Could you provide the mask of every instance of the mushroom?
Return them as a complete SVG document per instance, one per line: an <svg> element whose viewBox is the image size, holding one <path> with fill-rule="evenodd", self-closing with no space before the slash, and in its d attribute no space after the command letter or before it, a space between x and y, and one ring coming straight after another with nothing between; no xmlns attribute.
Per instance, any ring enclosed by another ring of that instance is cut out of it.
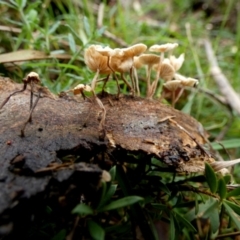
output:
<svg viewBox="0 0 240 240"><path fill-rule="evenodd" d="M167 89L172 92L176 91L180 86L181 88L181 81L179 80L174 80L167 82L162 85Z"/></svg>
<svg viewBox="0 0 240 240"><path fill-rule="evenodd" d="M9 100L12 96L16 94L25 91L27 88L28 83L30 86L30 93L31 91L30 98L30 110L29 115L27 120L24 124L21 130L21 137L23 137L25 136L24 131L27 124L32 121L32 114L39 100L43 88L39 88L38 91L38 95L33 105L33 101L34 85L36 84L40 84L41 82L39 76L36 72L30 72L27 76L27 77L22 80L23 84L24 84L22 89L14 92L7 97L2 104L1 103L0 109L4 107L4 106Z"/></svg>
<svg viewBox="0 0 240 240"><path fill-rule="evenodd" d="M147 96L150 94L151 84L150 80L151 74L151 70L154 65L159 63L160 59L161 58L157 55L153 54L143 54L141 55L140 55L136 61L138 61L139 66L143 65L147 65Z"/></svg>
<svg viewBox="0 0 240 240"><path fill-rule="evenodd" d="M182 94L184 90L184 87L188 86L189 87L193 87L197 86L198 82L198 80L193 78L187 78L181 75L177 74L176 75L175 77L178 77L179 75L179 78L175 80L169 81L163 84L163 86L167 89L172 92L172 106L174 107L177 101L178 101ZM175 91L179 88L181 88L180 92L178 94L177 99L175 96Z"/></svg>
<svg viewBox="0 0 240 240"><path fill-rule="evenodd" d="M140 43L129 47L120 49L119 48L113 49L99 50L99 52L108 57L108 65L110 69L114 72L119 72L121 75L121 77L124 82L133 92L133 94L135 93L138 85L134 80L132 76L132 72L134 60L134 56L137 56L143 52L148 48L145 44ZM129 84L125 78L124 75L125 72L130 72L130 76L132 84L132 88ZM121 92L118 92L118 96L119 94ZM116 74L115 77L117 79Z"/></svg>
<svg viewBox="0 0 240 240"><path fill-rule="evenodd" d="M95 90L96 84L99 74L105 74L110 75L112 71L109 67L108 64L108 58L99 52L99 49L103 49L101 45L92 45L84 51L84 59L85 63L89 68L91 71L96 72L96 73L92 81L91 86L93 91Z"/></svg>
<svg viewBox="0 0 240 240"><path fill-rule="evenodd" d="M191 87L196 87L198 85L199 81L196 79L188 77L188 78L181 80L181 84L184 86Z"/></svg>
<svg viewBox="0 0 240 240"><path fill-rule="evenodd" d="M97 104L100 108L102 110L102 114L101 119L99 125L99 139L102 140L103 140L106 134L105 131L105 124L106 114L106 110L102 102L97 96L95 93L95 91L89 85L79 84L74 88L69 91L72 91L74 95L76 95L81 94L85 100L86 97L84 93L84 91L92 93Z"/></svg>
<svg viewBox="0 0 240 240"><path fill-rule="evenodd" d="M91 71L95 72L99 71L100 74L109 74L111 73L111 69L109 69L107 62L107 57L100 53L99 52L100 49L105 49L100 45L91 45L85 50L84 55L84 59L85 63L89 68Z"/></svg>
<svg viewBox="0 0 240 240"><path fill-rule="evenodd" d="M151 87L151 91L148 97L152 98L156 90L157 86L158 80L157 80L159 77L166 81L169 81L173 79L175 72L174 68L173 67L170 63L170 60L166 58L165 58L161 64L159 69L159 64L155 64L153 67L154 71L155 69L157 73L156 78Z"/></svg>
<svg viewBox="0 0 240 240"><path fill-rule="evenodd" d="M175 72L175 71L171 64L164 60L168 60L169 59L164 59L163 63L161 64L160 73L160 77L166 81L166 82L172 80L174 76Z"/></svg>
<svg viewBox="0 0 240 240"><path fill-rule="evenodd" d="M152 98L156 90L159 77L160 77L161 70L161 66L164 62L164 53L167 52L171 52L172 54L173 49L174 49L179 45L176 43L165 43L167 44L158 45L154 45L149 48L149 51L154 52L158 52L160 53L160 57L159 64L158 64L156 77L151 86L151 88L150 95L147 97ZM165 72L167 72L171 69L165 65L165 67L163 69L165 68Z"/></svg>
<svg viewBox="0 0 240 240"><path fill-rule="evenodd" d="M89 85L79 84L73 89L69 91L72 91L74 95L76 95L81 94L85 100L86 97L84 93L84 91L88 92L92 92L92 89Z"/></svg>
<svg viewBox="0 0 240 240"><path fill-rule="evenodd" d="M181 87L181 81L179 80L174 80L167 82L162 85L171 92L172 96L172 106L174 107L176 102L175 99L175 93L178 88Z"/></svg>

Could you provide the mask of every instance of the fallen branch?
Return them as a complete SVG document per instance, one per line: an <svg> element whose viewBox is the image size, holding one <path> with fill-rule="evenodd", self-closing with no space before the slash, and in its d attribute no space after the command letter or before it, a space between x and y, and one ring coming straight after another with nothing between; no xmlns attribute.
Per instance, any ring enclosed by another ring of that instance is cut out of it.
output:
<svg viewBox="0 0 240 240"><path fill-rule="evenodd" d="M207 56L210 66L210 71L220 91L224 96L227 101L227 102L231 108L239 114L240 114L240 99L239 97L230 84L228 80L224 74L222 72L219 66L215 55L210 41L208 39L204 39L203 41Z"/></svg>

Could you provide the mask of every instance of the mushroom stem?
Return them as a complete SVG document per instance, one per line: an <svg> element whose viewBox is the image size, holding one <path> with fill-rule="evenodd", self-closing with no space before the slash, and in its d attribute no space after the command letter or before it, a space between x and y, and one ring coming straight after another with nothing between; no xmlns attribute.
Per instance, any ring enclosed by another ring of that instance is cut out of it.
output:
<svg viewBox="0 0 240 240"><path fill-rule="evenodd" d="M31 81L30 86L31 86L30 99L30 111L31 111L33 104L33 83L34 85L33 81ZM32 118L30 114L30 117L29 122L32 122Z"/></svg>
<svg viewBox="0 0 240 240"><path fill-rule="evenodd" d="M109 67L112 72L117 84L118 91L117 96L117 100L119 98L120 92L120 88L117 75L116 75L114 70L112 68L110 64L110 56L108 56L107 65Z"/></svg>
<svg viewBox="0 0 240 240"><path fill-rule="evenodd" d="M124 73L121 73L121 78L130 90L134 96L134 91L130 84L128 82L124 75Z"/></svg>
<svg viewBox="0 0 240 240"><path fill-rule="evenodd" d="M133 65L132 69L133 67L133 73L135 81L136 86L136 90L137 96L140 96L139 82L137 72L137 70Z"/></svg>
<svg viewBox="0 0 240 240"><path fill-rule="evenodd" d="M25 91L27 87L27 83L25 80L24 83L23 89L16 91L11 94L6 98L2 104L1 104L0 108L1 110L4 106L9 100L12 96L18 93Z"/></svg>
<svg viewBox="0 0 240 240"><path fill-rule="evenodd" d="M174 91L172 91L172 106L174 109L175 105L175 99L176 95L175 97L176 90Z"/></svg>
<svg viewBox="0 0 240 240"><path fill-rule="evenodd" d="M99 125L99 138L100 140L104 140L106 134L105 129L105 124L106 114L106 110L101 100L96 96L95 92L93 92L94 97L98 105L102 111L102 114L101 119Z"/></svg>
<svg viewBox="0 0 240 240"><path fill-rule="evenodd" d="M147 68L147 96L150 96L151 94L151 81L150 83L151 72L152 66L149 65Z"/></svg>
<svg viewBox="0 0 240 240"><path fill-rule="evenodd" d="M174 107L175 105L182 95L184 91L184 87L183 86L175 99L174 103Z"/></svg>
<svg viewBox="0 0 240 240"><path fill-rule="evenodd" d="M96 73L91 83L91 87L94 92L96 85L98 78L100 70L98 68L96 72Z"/></svg>
<svg viewBox="0 0 240 240"><path fill-rule="evenodd" d="M133 75L133 70L134 72L133 67L134 69L133 65L130 69L130 76L132 87L131 86L133 96L135 96L135 94L137 91L137 84Z"/></svg>
<svg viewBox="0 0 240 240"><path fill-rule="evenodd" d="M160 58L157 70L157 73L155 79L152 84L150 88L150 95L148 96L151 100L152 98L155 93L157 86L158 81L160 76L161 66L164 59L164 52L161 52Z"/></svg>
<svg viewBox="0 0 240 240"><path fill-rule="evenodd" d="M40 98L41 93L41 89L40 88L38 94L37 98L31 108L30 111L27 121L25 122L21 130L21 137L24 137L25 136L24 132L27 124L31 122L32 118L32 115L33 111L35 108Z"/></svg>
<svg viewBox="0 0 240 240"><path fill-rule="evenodd" d="M106 78L103 79L104 84L103 82L102 93L103 93L106 85L109 79L110 75L109 73Z"/></svg>

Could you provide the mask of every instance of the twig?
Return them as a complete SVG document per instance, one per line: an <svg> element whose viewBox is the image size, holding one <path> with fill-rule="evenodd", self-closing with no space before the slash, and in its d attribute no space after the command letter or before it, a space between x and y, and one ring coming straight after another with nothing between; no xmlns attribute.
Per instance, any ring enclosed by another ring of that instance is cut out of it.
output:
<svg viewBox="0 0 240 240"><path fill-rule="evenodd" d="M218 65L218 63L212 47L211 43L208 39L204 39L203 42L206 52L207 56L210 66L210 70L211 74L213 77L221 92L225 97L229 106L239 114L240 114L240 99L232 87L229 83L228 79L226 77L222 72Z"/></svg>

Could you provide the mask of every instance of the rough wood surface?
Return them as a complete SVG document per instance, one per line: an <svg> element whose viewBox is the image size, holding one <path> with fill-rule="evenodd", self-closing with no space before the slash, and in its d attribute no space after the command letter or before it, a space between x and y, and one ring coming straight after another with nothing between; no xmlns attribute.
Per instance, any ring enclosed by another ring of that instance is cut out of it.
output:
<svg viewBox="0 0 240 240"><path fill-rule="evenodd" d="M179 172L196 172L204 170L204 161L212 162L214 160L196 144L196 140L200 145L205 143L206 135L200 123L191 117L156 101L139 98L133 98L129 96L124 96L117 100L111 95L105 96L102 100L107 112L105 127L107 135L104 141L100 141L98 129L100 109L91 101L78 98L77 100L72 97L51 97L45 96L41 97L33 113L32 122L26 126L25 137L20 137L20 130L28 117L30 91L26 90L25 92L12 96L8 103L0 111L0 151L1 155L0 162L0 183L1 187L0 206L0 214L9 208L14 202L22 197L30 197L44 190L60 170L41 175L40 173L49 166L62 163L61 157L71 155L78 156L79 160L88 162L97 155L104 153L117 158L119 152L122 157L126 153L141 153L147 156L153 156ZM75 170L88 171L96 173L96 179L100 180L101 169L93 165L81 167L76 162L65 166L64 180L68 180ZM0 78L0 104L12 92L22 88L22 84L17 84L9 79ZM168 120L171 116L179 126ZM128 161L120 156L116 161ZM187 134L186 131L192 135Z"/></svg>

